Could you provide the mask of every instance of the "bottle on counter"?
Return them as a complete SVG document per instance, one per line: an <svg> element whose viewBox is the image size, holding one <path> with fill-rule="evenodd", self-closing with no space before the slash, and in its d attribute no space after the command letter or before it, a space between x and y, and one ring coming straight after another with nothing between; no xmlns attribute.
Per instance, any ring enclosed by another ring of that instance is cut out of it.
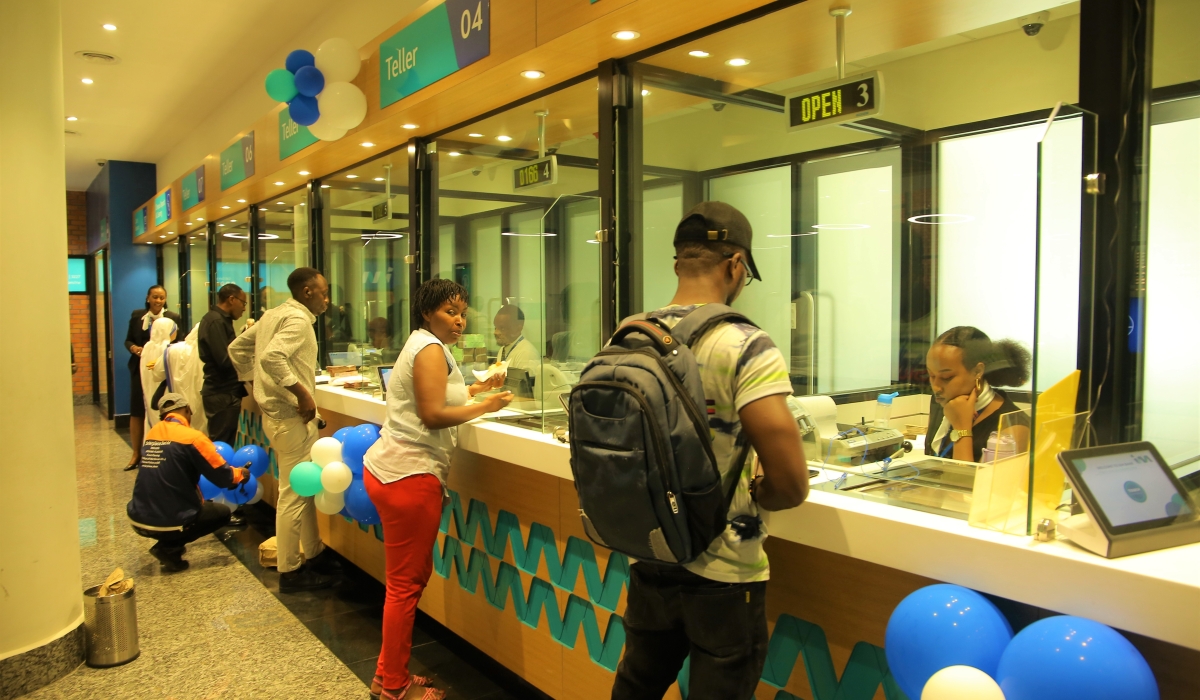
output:
<svg viewBox="0 0 1200 700"><path fill-rule="evenodd" d="M875 408L874 427L882 429L887 429L890 425L890 419L893 399L900 394L897 392L886 394L879 394L877 398L877 403Z"/></svg>
<svg viewBox="0 0 1200 700"><path fill-rule="evenodd" d="M989 437L987 445L982 454L982 463L992 463L1012 457L1017 454L1016 442L1014 437L1008 434L1001 436L997 431L993 431Z"/></svg>

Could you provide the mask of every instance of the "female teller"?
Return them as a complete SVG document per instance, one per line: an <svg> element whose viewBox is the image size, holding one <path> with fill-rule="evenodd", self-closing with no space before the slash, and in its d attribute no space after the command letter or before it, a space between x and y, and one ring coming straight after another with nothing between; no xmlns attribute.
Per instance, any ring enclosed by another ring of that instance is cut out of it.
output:
<svg viewBox="0 0 1200 700"><path fill-rule="evenodd" d="M1025 348L1011 340L993 341L981 330L966 325L949 329L938 338L927 353L926 360L934 401L930 408L925 454L978 463L993 431L999 431L1001 416L1015 414L1004 424L1014 440L1019 454L1029 448L1029 419L997 386L1017 387L1027 382L1030 376L1031 355Z"/></svg>
<svg viewBox="0 0 1200 700"><path fill-rule="evenodd" d="M430 687L430 679L408 674L416 606L432 572L432 550L440 522L451 453L456 443L456 426L505 407L512 399L510 391L491 395L476 403L468 403L472 396L503 385L503 374L468 387L448 347L456 343L464 332L468 293L461 285L447 279L433 279L422 284L413 296L412 318L421 320L421 327L413 331L396 361L387 389L387 416L379 439L364 456L364 484L380 515L384 531L387 594L383 614L383 643L370 694L389 700L408 697L424 700L441 700L446 693Z"/></svg>
<svg viewBox="0 0 1200 700"><path fill-rule="evenodd" d="M165 317L171 319L177 324L183 323L181 317L174 312L166 309L167 296L165 288L160 285L154 285L148 289L144 308L132 311L124 344L130 354L128 365L130 380L129 428L133 453L129 464L125 468L126 472L136 469L140 461L145 429L145 405L140 368L140 357L144 347L150 340L150 329L155 320Z"/></svg>

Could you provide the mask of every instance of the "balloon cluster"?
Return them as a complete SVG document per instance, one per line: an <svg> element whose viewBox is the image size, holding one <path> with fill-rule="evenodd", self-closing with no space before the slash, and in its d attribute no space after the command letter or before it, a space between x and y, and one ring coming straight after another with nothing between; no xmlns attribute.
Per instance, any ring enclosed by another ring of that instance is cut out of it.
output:
<svg viewBox="0 0 1200 700"><path fill-rule="evenodd" d="M1155 678L1144 658L1121 634L1102 624L1080 617L1058 616L1038 620L1014 636L1009 622L990 600L975 591L951 584L938 584L915 591L898 604L887 625L885 651L889 668L901 690L912 700L1044 700L1159 700Z"/></svg>
<svg viewBox="0 0 1200 700"><path fill-rule="evenodd" d="M289 482L291 489L300 496L313 497L317 510L330 515L342 513L363 524L371 525L381 523L379 514L367 494L363 480L363 456L379 437L379 428L371 423L339 430L331 437L320 438L311 449L309 461L298 464L290 471Z"/></svg>
<svg viewBox="0 0 1200 700"><path fill-rule="evenodd" d="M226 464L236 467L249 467L250 478L230 489L224 489L217 486L202 475L199 484L203 499L226 504L232 509L244 504L255 504L263 497L263 486L258 480L269 468L270 460L265 450L257 445L247 445L236 451L225 442L217 441L213 445Z"/></svg>
<svg viewBox="0 0 1200 700"><path fill-rule="evenodd" d="M367 112L367 102L364 93L350 82L358 74L361 63L357 48L346 39L331 38L321 44L315 55L306 50L298 49L288 54L284 69L274 69L266 77L265 86L267 94L274 100L288 103L291 117L297 124L308 127L313 136L323 141L335 141L362 122Z"/></svg>

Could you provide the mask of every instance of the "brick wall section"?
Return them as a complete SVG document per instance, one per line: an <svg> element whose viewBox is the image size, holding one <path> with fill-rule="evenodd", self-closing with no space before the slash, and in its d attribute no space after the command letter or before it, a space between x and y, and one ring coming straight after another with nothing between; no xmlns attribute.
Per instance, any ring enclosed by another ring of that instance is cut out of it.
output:
<svg viewBox="0 0 1200 700"><path fill-rule="evenodd" d="M92 346L91 303L89 295L69 295L70 313L71 341L78 370L73 376L73 392L78 402L91 403L94 382L92 367ZM66 195L68 246L68 255L87 255L87 215L86 192L67 191Z"/></svg>

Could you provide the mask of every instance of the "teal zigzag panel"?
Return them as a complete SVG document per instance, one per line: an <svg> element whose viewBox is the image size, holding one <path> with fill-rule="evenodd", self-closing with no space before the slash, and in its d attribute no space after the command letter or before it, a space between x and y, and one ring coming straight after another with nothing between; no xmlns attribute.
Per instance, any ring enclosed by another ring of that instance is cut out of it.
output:
<svg viewBox="0 0 1200 700"><path fill-rule="evenodd" d="M526 596L519 571L507 562L499 562L496 580L492 580L488 554L471 546L469 559L464 557L462 542L448 535L440 552L435 542L433 554L434 572L448 580L453 566L460 587L474 595L482 579L485 599L494 607L502 611L511 597L515 614L524 625L536 629L541 621L543 609L552 639L573 650L582 626L590 660L610 671L615 671L624 643L625 632L622 619L615 614L610 616L607 629L602 637L593 605L574 595L569 596L565 614L560 613L557 596L549 583L537 578L532 579L530 589Z"/></svg>
<svg viewBox="0 0 1200 700"><path fill-rule="evenodd" d="M252 412L243 410L240 414L236 440L235 449L239 448L248 444L255 444L267 451L270 462L269 471L275 479L279 479L279 469L276 455L269 442L262 427L261 416Z"/></svg>
<svg viewBox="0 0 1200 700"><path fill-rule="evenodd" d="M602 579L600 573L594 548L591 543L569 536L564 555L560 558L554 533L549 527L538 523L531 523L528 542L523 542L518 518L512 513L500 510L493 530L488 507L484 502L471 499L465 517L458 492L450 491L450 498L443 510L440 530L449 536L452 519L459 539L471 546L476 540L477 532L481 530L486 554L502 560L506 549L510 545L518 570L536 577L539 561L544 553L551 584L560 589L569 592L574 590L578 574L582 570L590 602L610 611L615 611L622 588L629 585L629 561L626 555L612 552Z"/></svg>

